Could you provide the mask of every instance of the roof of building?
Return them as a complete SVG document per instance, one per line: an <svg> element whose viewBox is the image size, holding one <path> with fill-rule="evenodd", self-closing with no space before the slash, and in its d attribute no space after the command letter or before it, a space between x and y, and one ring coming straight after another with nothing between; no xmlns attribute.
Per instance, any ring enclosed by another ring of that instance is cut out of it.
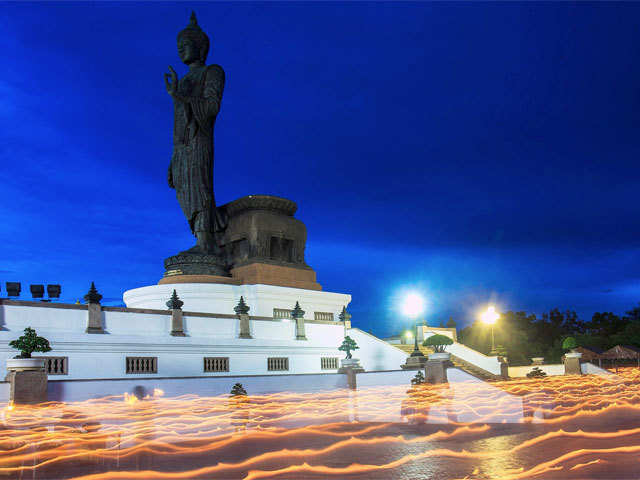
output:
<svg viewBox="0 0 640 480"><path fill-rule="evenodd" d="M628 345L617 345L604 352L603 356L607 358L614 359L637 359L640 355L640 348L634 346Z"/></svg>

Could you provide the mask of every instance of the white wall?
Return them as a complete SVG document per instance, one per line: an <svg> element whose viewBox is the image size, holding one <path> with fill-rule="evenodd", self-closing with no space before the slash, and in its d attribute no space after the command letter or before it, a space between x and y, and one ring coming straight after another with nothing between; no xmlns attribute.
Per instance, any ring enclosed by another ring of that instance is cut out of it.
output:
<svg viewBox="0 0 640 480"><path fill-rule="evenodd" d="M607 370L599 367L589 362L581 363L581 370L583 374L588 374L609 375L614 375L614 373Z"/></svg>
<svg viewBox="0 0 640 480"><path fill-rule="evenodd" d="M230 357L230 370L227 375L248 375L322 373L332 371L321 369L321 357L344 358L344 353L338 350L344 336L344 326L340 323L330 324L305 322L306 340L296 340L295 322L288 320L250 320L251 339L239 339L239 322L237 318L194 316L185 311L184 322L187 337L171 337L171 316L167 313L142 313L127 311L102 311L106 334L86 334L87 314L86 306L72 305L68 308L7 304L0 304L0 323L4 328L0 333L0 365L17 354L16 350L9 348L8 342L19 337L27 326L35 328L38 334L47 338L54 349L50 352L33 356L69 356L68 376L51 376L52 381L58 378L75 379L145 378L162 377L217 376L226 374L220 372L204 373L203 368L203 357ZM362 333L362 338L355 338L361 348L356 352L367 370L397 370L407 356L403 352L370 335ZM158 358L158 374L125 374L125 360L126 356L153 356ZM289 357L289 371L280 373L267 371L267 357Z"/></svg>
<svg viewBox="0 0 640 480"><path fill-rule="evenodd" d="M166 309L166 304L174 289L184 304L182 308L186 312L195 312L233 314L240 297L243 296L250 309L250 315L257 316L272 317L274 308L287 309L293 309L297 301L305 312L305 319L314 319L314 312L324 312L333 313L336 321L343 307L347 307L351 300L351 295L337 293L267 285L236 285L205 283L156 285L138 288L124 292L123 299L127 307L162 310Z"/></svg>
<svg viewBox="0 0 640 480"><path fill-rule="evenodd" d="M398 348L380 339L357 328L352 328L348 330L348 335L355 340L360 349L352 352L353 357L360 359L360 363L366 371L386 370L395 370L400 369L400 366L406 362L407 354Z"/></svg>
<svg viewBox="0 0 640 480"><path fill-rule="evenodd" d="M334 374L298 375L234 376L203 378L151 379L130 379L99 381L94 380L82 381L48 381L48 400L70 402L102 397L112 395L121 395L126 392L133 393L136 387L142 387L144 391L151 395L155 389L161 389L165 396L175 396L192 393L202 396L210 396L228 394L235 383L241 383L249 394L265 394L285 391L298 392L312 392L347 388L346 375L333 373Z"/></svg>

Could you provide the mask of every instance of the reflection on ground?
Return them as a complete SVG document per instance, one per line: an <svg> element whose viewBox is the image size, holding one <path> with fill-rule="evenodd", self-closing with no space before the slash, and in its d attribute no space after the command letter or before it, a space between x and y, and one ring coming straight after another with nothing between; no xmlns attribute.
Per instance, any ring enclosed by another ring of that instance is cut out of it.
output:
<svg viewBox="0 0 640 480"><path fill-rule="evenodd" d="M354 479L495 478L508 479L553 478L638 478L640 451L640 371L631 369L609 376L556 377L484 383L460 374L448 385L368 387L354 392L345 390L308 394L284 393L243 398L183 396L165 399L158 390L145 398L127 395L66 404L54 403L36 407L3 407L0 428L0 477L23 479L245 479Z"/></svg>

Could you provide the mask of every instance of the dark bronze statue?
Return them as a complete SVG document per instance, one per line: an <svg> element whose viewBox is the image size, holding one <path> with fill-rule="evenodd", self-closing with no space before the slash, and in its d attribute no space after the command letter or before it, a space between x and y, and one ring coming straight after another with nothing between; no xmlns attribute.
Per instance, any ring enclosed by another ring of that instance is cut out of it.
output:
<svg viewBox="0 0 640 480"><path fill-rule="evenodd" d="M176 276L198 276L233 277L241 282L252 283L274 283L273 277L281 278L283 274L278 268L287 267L287 280L278 280L282 285L317 290L322 289L315 279L315 274L304 260L306 229L301 221L293 218L297 207L295 203L282 198L262 195L251 195L216 207L213 184L214 146L213 130L223 94L225 75L220 65L205 65L210 44L207 36L198 25L193 13L189 25L178 34L177 40L179 57L190 69L181 80L171 66L165 76L166 88L174 103L173 153L168 173L169 186L175 189L177 198L197 241L195 246L165 259L164 283L172 283ZM202 279L187 279L197 282Z"/></svg>
<svg viewBox="0 0 640 480"><path fill-rule="evenodd" d="M215 234L218 229L213 183L213 169L214 153L213 130L220 107L225 81L224 70L218 65L205 65L210 45L209 38L198 25L195 13L192 13L189 25L179 33L177 38L178 52L181 59L189 68L189 72L179 80L174 68L169 66L170 73L164 74L167 91L173 100L174 106L173 152L168 173L168 183L171 188L175 188L178 201L189 223L192 233L197 237L197 245L188 251L201 254L214 253L218 250Z"/></svg>

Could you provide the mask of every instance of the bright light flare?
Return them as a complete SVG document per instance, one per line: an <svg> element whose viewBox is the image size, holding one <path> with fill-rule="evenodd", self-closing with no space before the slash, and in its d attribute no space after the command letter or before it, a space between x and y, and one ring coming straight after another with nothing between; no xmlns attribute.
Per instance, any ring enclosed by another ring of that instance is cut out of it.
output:
<svg viewBox="0 0 640 480"><path fill-rule="evenodd" d="M500 316L493 305L492 305L488 307L486 311L482 313L481 318L483 322L489 325L495 324L497 320L498 320Z"/></svg>
<svg viewBox="0 0 640 480"><path fill-rule="evenodd" d="M415 317L419 315L424 311L425 305L424 299L420 295L412 293L407 295L402 306L402 310L405 315L411 317Z"/></svg>
<svg viewBox="0 0 640 480"><path fill-rule="evenodd" d="M408 329L405 333L405 337L408 339L414 338L413 337L413 333L409 330Z"/></svg>

